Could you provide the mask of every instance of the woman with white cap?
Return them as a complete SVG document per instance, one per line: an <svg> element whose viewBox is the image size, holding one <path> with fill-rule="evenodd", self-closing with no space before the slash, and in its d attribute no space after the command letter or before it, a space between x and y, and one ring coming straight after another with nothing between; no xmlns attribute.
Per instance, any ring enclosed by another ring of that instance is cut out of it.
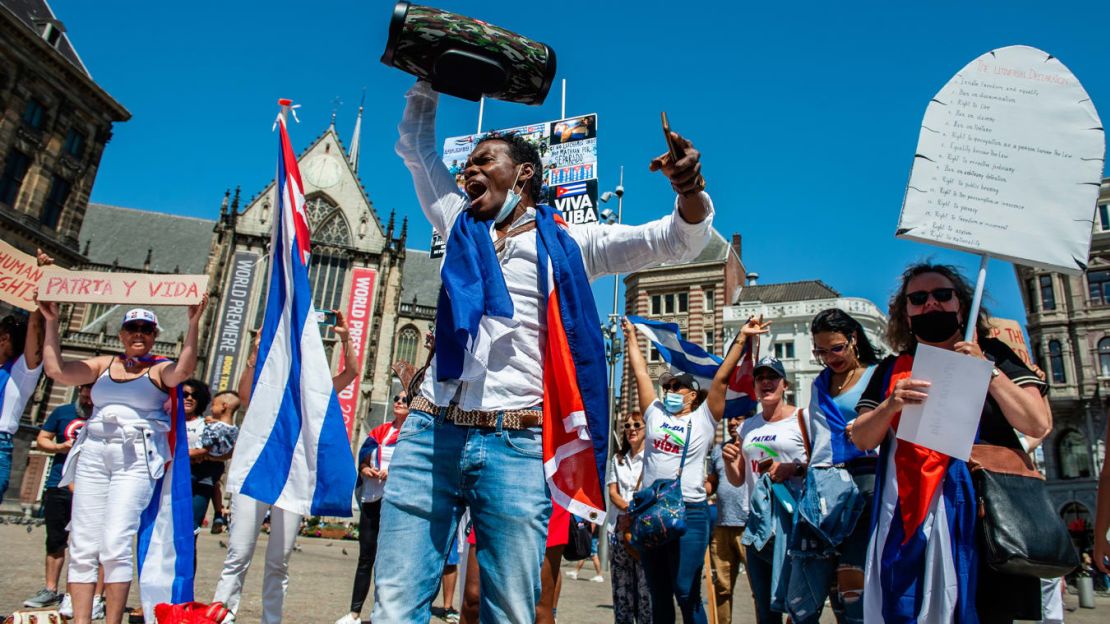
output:
<svg viewBox="0 0 1110 624"><path fill-rule="evenodd" d="M39 306L46 320L44 363L46 375L58 383L75 386L92 383L93 412L65 463L61 485L75 484L69 543L70 559L67 586L72 597L75 624L90 623L98 565L104 566L107 624L120 624L132 578L133 540L138 528L141 514L149 502L157 479L161 476L168 451L169 416L163 409L169 390L192 376L197 360L198 323L208 301L207 294L199 304L189 306L187 331L178 362L150 354L159 330L157 317L152 311L136 308L125 313L119 333L123 353L67 362L61 356L57 303L40 302Z"/></svg>

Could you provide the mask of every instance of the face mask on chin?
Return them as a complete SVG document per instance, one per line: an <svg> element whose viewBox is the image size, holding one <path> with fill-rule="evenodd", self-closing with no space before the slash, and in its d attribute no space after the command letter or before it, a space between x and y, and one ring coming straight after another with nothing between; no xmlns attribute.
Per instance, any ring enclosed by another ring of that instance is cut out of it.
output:
<svg viewBox="0 0 1110 624"><path fill-rule="evenodd" d="M495 224L500 223L510 215L520 202L522 198L515 190L520 175L522 171L522 164L519 168L511 188L507 191L505 199L501 208L494 220Z"/></svg>
<svg viewBox="0 0 1110 624"><path fill-rule="evenodd" d="M960 331L961 325L957 312L939 311L933 311L910 317L910 332L920 341L936 344L944 342Z"/></svg>

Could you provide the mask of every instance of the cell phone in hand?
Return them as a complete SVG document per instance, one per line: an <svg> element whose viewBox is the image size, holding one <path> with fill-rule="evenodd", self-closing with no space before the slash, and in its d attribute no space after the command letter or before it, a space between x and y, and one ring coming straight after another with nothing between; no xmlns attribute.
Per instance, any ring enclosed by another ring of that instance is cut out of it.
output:
<svg viewBox="0 0 1110 624"><path fill-rule="evenodd" d="M759 473L762 474L768 472L771 468L774 462L772 458L766 458L757 463Z"/></svg>
<svg viewBox="0 0 1110 624"><path fill-rule="evenodd" d="M318 309L314 311L315 313L318 324L325 325L335 325L337 321L336 311L332 310L320 310Z"/></svg>
<svg viewBox="0 0 1110 624"><path fill-rule="evenodd" d="M673 163L681 159L685 154L684 149L677 145L673 137L666 112L661 112L662 125L669 153Z"/></svg>

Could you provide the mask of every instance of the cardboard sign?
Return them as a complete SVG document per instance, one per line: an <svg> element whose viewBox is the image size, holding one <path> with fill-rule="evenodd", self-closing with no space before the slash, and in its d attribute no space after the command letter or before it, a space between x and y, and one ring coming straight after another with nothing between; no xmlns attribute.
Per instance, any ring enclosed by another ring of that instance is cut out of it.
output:
<svg viewBox="0 0 1110 624"><path fill-rule="evenodd" d="M21 251L0 239L0 300L28 311L33 311L37 309L33 299L36 285L43 274L43 267L39 267L35 257Z"/></svg>
<svg viewBox="0 0 1110 624"><path fill-rule="evenodd" d="M1079 81L1058 59L1040 50L1020 45L993 50L967 65L941 89L927 106L896 236L1078 275L1086 269L1105 150L1104 132L1096 110Z"/></svg>
<svg viewBox="0 0 1110 624"><path fill-rule="evenodd" d="M1007 345L1028 367L1032 368L1033 364L1021 325L1016 320L993 317L987 320L990 327L990 337L998 339Z"/></svg>
<svg viewBox="0 0 1110 624"><path fill-rule="evenodd" d="M70 271L46 266L38 283L38 296L41 301L96 303L116 303L136 305L193 305L200 302L208 287L208 275L120 273L84 271Z"/></svg>

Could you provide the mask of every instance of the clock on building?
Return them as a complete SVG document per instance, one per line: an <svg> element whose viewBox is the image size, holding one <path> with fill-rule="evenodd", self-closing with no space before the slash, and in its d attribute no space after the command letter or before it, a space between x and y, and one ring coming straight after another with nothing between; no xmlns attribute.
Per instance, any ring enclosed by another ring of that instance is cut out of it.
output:
<svg viewBox="0 0 1110 624"><path fill-rule="evenodd" d="M305 163L303 170L306 180L318 188L328 188L335 185L340 180L340 163L333 157L325 155L320 155L312 158Z"/></svg>

